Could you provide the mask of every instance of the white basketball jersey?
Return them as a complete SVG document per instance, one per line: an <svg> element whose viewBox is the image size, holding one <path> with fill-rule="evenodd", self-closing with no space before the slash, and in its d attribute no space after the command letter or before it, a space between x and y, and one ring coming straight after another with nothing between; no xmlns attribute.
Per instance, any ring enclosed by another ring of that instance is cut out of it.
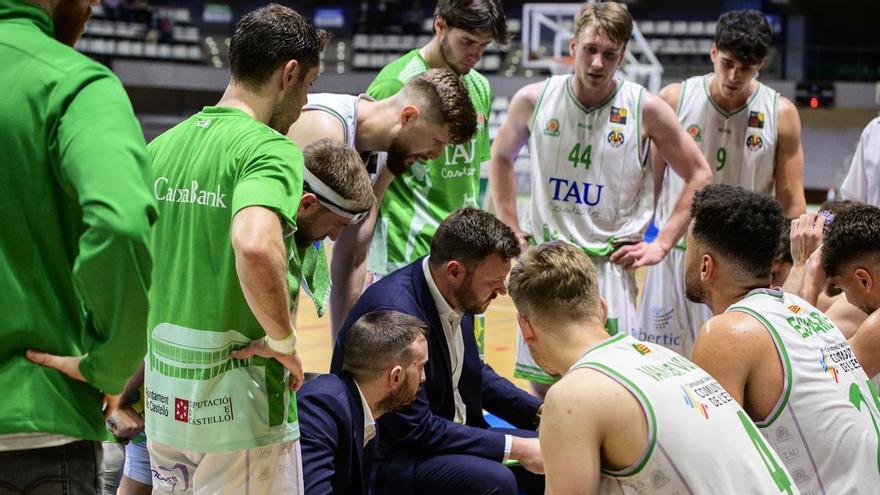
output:
<svg viewBox="0 0 880 495"><path fill-rule="evenodd" d="M641 240L651 216L650 169L644 165L648 145L643 145L641 137L641 103L645 88L629 81L616 80L616 90L603 102L592 108L585 108L573 94L571 74L548 78L530 123L531 201L532 233L542 242L558 239L569 241L592 255L604 256L610 254L614 243Z"/></svg>
<svg viewBox="0 0 880 495"><path fill-rule="evenodd" d="M673 495L798 493L783 464L736 401L705 371L682 356L659 345L640 341L627 334L618 334L589 350L569 369L589 368L602 373L626 388L641 404L648 423L648 443L641 458L634 465L619 471L602 470L599 494L638 494Z"/></svg>
<svg viewBox="0 0 880 495"><path fill-rule="evenodd" d="M756 81L756 90L742 108L728 113L717 106L710 96L709 89L710 75L692 77L682 82L677 115L684 129L691 135L714 172L714 182L743 187L747 190L765 194L774 194L774 174L777 137L777 109L778 92ZM656 221L658 227L662 227L671 215L684 186L683 179L667 167L657 208Z"/></svg>
<svg viewBox="0 0 880 495"><path fill-rule="evenodd" d="M318 110L326 112L337 118L343 126L344 132L344 145L355 149L358 111L358 107L361 100L374 101L369 95L363 94L356 96L344 94L322 93L308 94L308 102L303 108L302 112ZM384 165L387 152L363 152L362 157L373 182Z"/></svg>
<svg viewBox="0 0 880 495"><path fill-rule="evenodd" d="M852 159L849 171L841 186L841 199L861 202L875 206L880 206L880 118L875 118L866 126L861 135L859 142Z"/></svg>
<svg viewBox="0 0 880 495"><path fill-rule="evenodd" d="M747 313L762 323L773 339L782 363L785 381L782 395L768 418L756 423L783 461L803 494L875 494L880 492L880 479L878 451L880 416L877 392L854 356L844 336L824 314L799 297L779 291L758 288L726 310Z"/></svg>

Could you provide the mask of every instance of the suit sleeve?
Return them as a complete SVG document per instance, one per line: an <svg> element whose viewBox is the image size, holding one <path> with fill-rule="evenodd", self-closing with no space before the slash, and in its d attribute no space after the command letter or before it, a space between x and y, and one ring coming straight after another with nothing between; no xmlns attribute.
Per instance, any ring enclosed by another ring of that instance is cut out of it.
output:
<svg viewBox="0 0 880 495"><path fill-rule="evenodd" d="M333 481L337 466L336 457L339 447L340 435L337 411L315 394L303 394L298 397L298 406L300 430L300 441L302 460L302 468L305 492L311 495L333 495Z"/></svg>
<svg viewBox="0 0 880 495"><path fill-rule="evenodd" d="M482 381L483 403L485 409L515 426L522 429L535 429L534 421L539 407L542 401L515 386L508 379L499 376L488 364L482 363Z"/></svg>
<svg viewBox="0 0 880 495"><path fill-rule="evenodd" d="M459 424L436 415L430 409L424 388L422 388L411 406L400 412L386 415L379 419L382 430L382 438L407 447L416 452L434 455L447 454L467 454L500 461L504 459L505 435L495 431Z"/></svg>

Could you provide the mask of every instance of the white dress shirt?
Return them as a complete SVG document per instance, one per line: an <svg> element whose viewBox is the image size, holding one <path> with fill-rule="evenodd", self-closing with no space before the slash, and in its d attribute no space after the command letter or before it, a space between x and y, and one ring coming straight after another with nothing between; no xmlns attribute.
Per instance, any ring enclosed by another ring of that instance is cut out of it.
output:
<svg viewBox="0 0 880 495"><path fill-rule="evenodd" d="M365 398L357 382L355 380L355 384L361 400L364 412L363 414L364 428L364 434L363 445L365 446L376 436L376 423L371 411L370 407Z"/></svg>

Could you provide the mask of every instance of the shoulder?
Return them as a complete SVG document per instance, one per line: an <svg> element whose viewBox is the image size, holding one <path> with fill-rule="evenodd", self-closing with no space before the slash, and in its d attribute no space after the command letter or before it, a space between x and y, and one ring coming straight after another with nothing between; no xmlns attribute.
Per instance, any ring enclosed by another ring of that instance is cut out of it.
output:
<svg viewBox="0 0 880 495"><path fill-rule="evenodd" d="M551 421L563 421L569 424L590 422L595 423L602 423L607 414L619 400L624 389L622 385L605 373L589 367L580 367L569 372L550 388L546 395L542 413L545 418L549 413Z"/></svg>
<svg viewBox="0 0 880 495"><path fill-rule="evenodd" d="M300 403L309 404L322 404L326 410L338 412L348 408L347 391L347 387L341 378L334 374L331 373L327 374L323 374L304 383L300 390L297 393L297 399ZM307 406L306 413L310 409Z"/></svg>
<svg viewBox="0 0 880 495"><path fill-rule="evenodd" d="M735 358L739 355L747 357L762 353L767 346L775 352L768 329L764 323L751 313L743 310L741 306L733 308L727 312L713 317L706 321L699 330L698 339L701 354L705 356L715 356L719 358L726 356Z"/></svg>
<svg viewBox="0 0 880 495"><path fill-rule="evenodd" d="M304 108L299 118L290 128L287 135L299 146L303 147L317 140L310 137L329 138L340 143L344 141L345 137L345 125L335 113L332 108L322 105L316 105L309 108Z"/></svg>
<svg viewBox="0 0 880 495"><path fill-rule="evenodd" d="M799 113L795 105L786 97L779 95L777 102L777 118L781 131L785 127L795 125L799 126L800 121L799 117Z"/></svg>
<svg viewBox="0 0 880 495"><path fill-rule="evenodd" d="M682 88L682 82L670 84L662 88L658 94L659 97L672 108L675 109L678 107L681 96Z"/></svg>

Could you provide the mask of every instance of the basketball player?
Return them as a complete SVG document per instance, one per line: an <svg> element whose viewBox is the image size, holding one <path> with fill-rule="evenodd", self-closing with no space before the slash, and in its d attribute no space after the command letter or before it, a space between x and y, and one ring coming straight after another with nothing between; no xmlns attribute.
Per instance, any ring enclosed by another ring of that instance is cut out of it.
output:
<svg viewBox="0 0 880 495"><path fill-rule="evenodd" d="M851 163L850 169L841 187L841 194L844 200L852 200L880 207L880 117L872 120L864 129Z"/></svg>
<svg viewBox="0 0 880 495"><path fill-rule="evenodd" d="M448 144L462 144L468 142L476 132L476 114L465 85L454 71L443 69L431 69L410 79L401 91L388 98L376 101L368 95L312 94L298 121L291 126L288 136L301 147L323 138L329 138L367 154L377 152L366 159L368 168L374 176L374 194L380 200L392 179L404 173L412 163L438 159ZM335 244L332 262L331 323L333 343L337 330L363 289L367 254L378 212L375 208L366 220L344 230Z"/></svg>
<svg viewBox="0 0 880 495"><path fill-rule="evenodd" d="M687 298L710 306L716 315L703 324L693 351L693 362L705 369L740 403L779 455L802 493L875 493L880 481L877 462L879 402L872 386L841 331L822 313L801 297L769 288L770 271L782 220L780 205L771 197L728 185L719 184L707 186L695 196L693 208L694 220L688 234L685 261Z"/></svg>
<svg viewBox="0 0 880 495"><path fill-rule="evenodd" d="M624 332L610 337L603 326L607 306L598 294L598 275L588 255L574 246L558 240L532 248L510 274L509 290L515 304L519 326L538 363L551 374L563 374L562 379L551 388L544 403L540 434L548 494L634 493L753 494L794 493L792 479L743 410L711 376L677 353L655 344L639 341Z"/></svg>
<svg viewBox="0 0 880 495"><path fill-rule="evenodd" d="M658 263L686 229L689 205L694 192L711 179L711 171L692 139L682 130L670 108L640 85L614 77L624 58L634 24L628 10L616 2L585 4L575 18L575 33L569 43L575 62L575 72L525 86L514 95L507 118L494 141L490 166L490 190L500 218L514 230L523 244L534 237L539 243L562 238L590 254L599 274L600 292L608 304L608 332L633 331L636 324L636 281L631 269ZM651 244L641 241L651 216L650 171L645 160L651 140L685 182L674 214ZM513 161L526 141L530 147L532 196L531 213L533 232L525 232L517 217ZM515 375L545 385L554 381L533 362L520 338Z"/></svg>
<svg viewBox="0 0 880 495"><path fill-rule="evenodd" d="M677 113L680 122L696 143L714 171L714 182L736 185L764 194L775 195L786 217L796 217L805 211L803 184L803 154L800 138L800 120L795 106L786 98L755 80L768 55L772 34L769 25L761 13L754 10L738 10L725 13L719 18L710 54L714 72L665 87L659 94ZM696 334L702 322L712 316L708 307L686 301L681 290L669 290L683 286L684 239L682 239L662 262L649 269L639 310L639 325L646 340L662 343L685 355L690 355ZM680 178L667 171L662 159L655 155L655 191L660 191L654 220L659 227L666 225L683 185Z"/></svg>

